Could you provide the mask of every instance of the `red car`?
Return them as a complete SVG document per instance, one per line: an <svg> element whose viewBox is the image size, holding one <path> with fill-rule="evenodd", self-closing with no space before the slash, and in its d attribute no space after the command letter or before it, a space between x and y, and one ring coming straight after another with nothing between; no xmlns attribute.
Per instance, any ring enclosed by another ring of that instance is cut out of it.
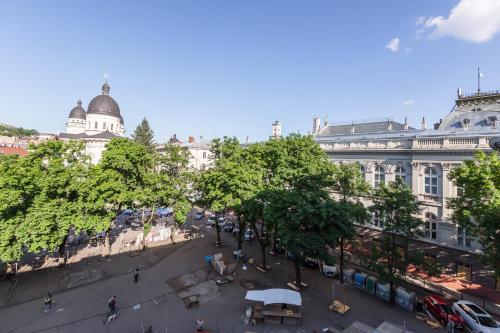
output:
<svg viewBox="0 0 500 333"><path fill-rule="evenodd" d="M424 297L424 308L428 310L445 328L450 319L455 325L455 327L460 329L464 327L464 321L460 316L444 298L440 296L436 295L432 295Z"/></svg>

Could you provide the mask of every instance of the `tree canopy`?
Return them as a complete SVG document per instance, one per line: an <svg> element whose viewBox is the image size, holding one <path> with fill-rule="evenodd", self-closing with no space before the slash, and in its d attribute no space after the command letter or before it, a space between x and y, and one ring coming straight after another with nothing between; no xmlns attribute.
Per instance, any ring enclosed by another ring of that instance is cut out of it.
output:
<svg viewBox="0 0 500 333"><path fill-rule="evenodd" d="M464 161L462 165L451 171L449 177L457 187L462 189L462 194L454 198L448 200L448 208L453 209L452 218L471 235L478 238L483 248L483 258L486 263L495 269L496 276L500 276L500 160L497 153L486 154L482 152L476 153L475 160L470 160Z"/></svg>
<svg viewBox="0 0 500 333"><path fill-rule="evenodd" d="M146 118L144 117L140 124L138 125L134 131L131 136L135 142L139 143L146 147L151 152L155 152L154 132L151 128Z"/></svg>

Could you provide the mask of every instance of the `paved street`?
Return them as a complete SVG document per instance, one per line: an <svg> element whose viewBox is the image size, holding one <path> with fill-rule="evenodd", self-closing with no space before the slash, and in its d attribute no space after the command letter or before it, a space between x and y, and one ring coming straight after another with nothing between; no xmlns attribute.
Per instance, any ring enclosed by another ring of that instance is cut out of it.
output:
<svg viewBox="0 0 500 333"><path fill-rule="evenodd" d="M215 230L202 227L203 237L185 243L153 267L143 270L138 284L134 286L130 273L55 294L55 309L45 314L42 309L42 299L39 299L0 309L0 332L142 332L142 328L152 324L156 332L194 332L194 321L200 317L204 319L208 330L222 333L246 331L241 318L247 303L244 299L247 284L254 284L256 288L284 287L285 281L293 275L293 268L290 262L281 256L273 257L269 256L269 263L273 268L266 274L260 272L250 265L246 271L238 267L238 275L234 283L221 286L217 297L193 309L187 310L184 303L166 282L182 274L207 269L202 257L215 253ZM297 332L301 329L308 333L329 326L346 327L357 319L374 327L386 319L405 326L416 333L437 332L444 330L433 330L415 318L414 314L398 308L393 308L386 303L372 296L348 287L337 286L336 291L337 298L346 302L353 309L343 317L327 310L332 282L337 281L323 277L315 270L305 268L303 272L303 280L311 285L302 293L303 301L303 320L302 327L267 324L245 328L250 331L261 332ZM107 306L107 300L114 295L118 296L118 319L106 326L103 322ZM236 241L231 234L221 232L225 244L222 249L227 258L236 246ZM244 249L259 262L259 250L255 242L250 246L244 243ZM133 304L141 304L139 309L133 310ZM40 284L38 288L45 290L44 285Z"/></svg>

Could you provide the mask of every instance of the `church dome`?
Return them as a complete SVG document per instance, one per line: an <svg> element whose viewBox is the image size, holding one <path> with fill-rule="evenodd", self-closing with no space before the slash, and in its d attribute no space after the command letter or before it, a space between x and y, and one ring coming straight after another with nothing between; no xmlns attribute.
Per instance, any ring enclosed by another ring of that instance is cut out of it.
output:
<svg viewBox="0 0 500 333"><path fill-rule="evenodd" d="M82 106L82 101L80 100L78 100L77 105L70 111L69 118L83 119L84 121L86 118L86 113Z"/></svg>
<svg viewBox="0 0 500 333"><path fill-rule="evenodd" d="M106 81L102 87L102 95L97 96L91 100L88 106L87 111L88 114L101 114L113 116L120 118L120 121L123 125L123 119L120 114L120 109L118 105L114 99L109 96L110 87Z"/></svg>

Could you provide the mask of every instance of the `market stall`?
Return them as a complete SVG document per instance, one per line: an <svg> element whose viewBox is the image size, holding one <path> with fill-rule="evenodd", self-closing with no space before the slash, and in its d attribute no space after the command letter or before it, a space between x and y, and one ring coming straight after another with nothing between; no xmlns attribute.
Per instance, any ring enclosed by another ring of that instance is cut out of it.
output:
<svg viewBox="0 0 500 333"><path fill-rule="evenodd" d="M254 309L253 314L254 319L274 322L278 322L286 324L290 320L295 320L298 325L301 321L302 316L301 311L301 296L299 292L286 289L269 289L265 290L248 291L246 295L245 299L257 302Z"/></svg>

